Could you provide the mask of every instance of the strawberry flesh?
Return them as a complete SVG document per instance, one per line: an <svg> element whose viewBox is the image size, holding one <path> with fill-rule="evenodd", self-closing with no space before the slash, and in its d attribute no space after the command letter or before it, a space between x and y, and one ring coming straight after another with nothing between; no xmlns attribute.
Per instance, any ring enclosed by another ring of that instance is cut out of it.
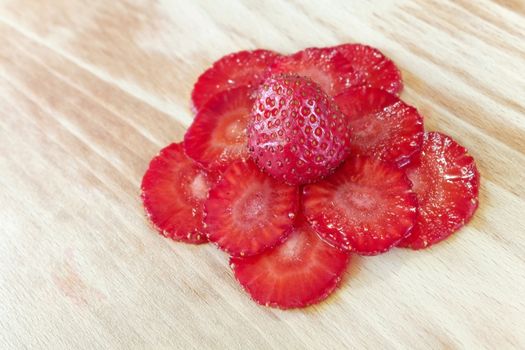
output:
<svg viewBox="0 0 525 350"><path fill-rule="evenodd" d="M321 240L305 220L299 218L295 224L293 230L285 242L273 249L259 255L243 258L231 258L230 263L236 278L253 300L262 305L285 309L305 307L319 302L329 296L336 288L349 262L350 254L334 248Z"/></svg>
<svg viewBox="0 0 525 350"><path fill-rule="evenodd" d="M208 198L204 205L206 214L204 219L209 240L217 244L219 248L233 256L247 256L257 254L281 242L291 231L294 217L296 216L299 198L298 188L281 183L261 172L252 161L247 162L237 162L230 165L222 175L222 179L210 190Z"/></svg>
<svg viewBox="0 0 525 350"><path fill-rule="evenodd" d="M259 88L248 127L248 145L251 156L262 170L274 177L290 184L300 184L309 183L329 174L341 163L348 154L349 144L349 126L344 116L339 110L333 99L323 92L320 87L309 79L295 75L277 75L269 78Z"/></svg>
<svg viewBox="0 0 525 350"><path fill-rule="evenodd" d="M412 233L398 245L415 249L422 249L437 243L447 238L467 223L473 215L478 206L479 180L479 174L474 159L470 156L465 148L460 145L449 136L436 132L429 132L425 134L420 160L406 169L408 177L413 183L414 190L418 197L419 204L417 221Z"/></svg>
<svg viewBox="0 0 525 350"><path fill-rule="evenodd" d="M162 234L175 240L190 243L203 243L207 241L203 227L203 205L214 179L193 161L184 154L182 144L178 143L173 143L160 151L159 155L153 158L143 178L141 187L143 204L148 217L156 229Z"/></svg>
<svg viewBox="0 0 525 350"><path fill-rule="evenodd" d="M352 250L363 255L374 255L387 251L407 235L415 223L417 202L416 196L411 190L411 183L402 171L388 163L382 162L371 158L358 156L348 160L332 175L323 181L305 186L303 192L303 198L306 217L321 237L334 246L346 250Z"/></svg>
<svg viewBox="0 0 525 350"><path fill-rule="evenodd" d="M242 51L230 54L223 57L217 61L199 77L193 89L192 94L193 109L196 113L213 96L219 92L244 85L255 88L267 77L268 73L269 67L279 55L271 51L260 49L251 51Z"/></svg>
<svg viewBox="0 0 525 350"><path fill-rule="evenodd" d="M407 166L419 153L423 138L423 119L416 109L406 104L394 95L382 90L373 88L360 87L349 89L335 97L336 103L347 118L351 131L351 139L350 143L351 153L370 156L394 163L400 167Z"/></svg>
<svg viewBox="0 0 525 350"><path fill-rule="evenodd" d="M363 82L355 73L349 61L340 53L335 50L327 48L308 48L288 56L281 56L277 58L272 65L270 70L272 74L295 74L309 78L313 81L320 85L323 90L330 96L334 96L350 86L361 85Z"/></svg>
<svg viewBox="0 0 525 350"><path fill-rule="evenodd" d="M184 138L184 147L187 155L207 168L213 170L223 170L228 164L238 160L244 160L248 157L246 129L254 99L250 95L250 89L247 85L216 93L199 111Z"/></svg>
<svg viewBox="0 0 525 350"><path fill-rule="evenodd" d="M364 81L364 85L371 87L378 88L397 95L402 91L403 87L402 77L399 70L393 62L377 49L363 44L343 44L332 48L338 52L347 60L349 61L354 71L355 76L354 81Z"/></svg>

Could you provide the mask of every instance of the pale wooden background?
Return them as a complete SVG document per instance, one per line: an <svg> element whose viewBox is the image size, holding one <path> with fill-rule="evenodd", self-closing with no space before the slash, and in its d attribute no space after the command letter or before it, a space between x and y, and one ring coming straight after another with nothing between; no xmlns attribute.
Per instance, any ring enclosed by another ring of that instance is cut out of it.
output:
<svg viewBox="0 0 525 350"><path fill-rule="evenodd" d="M16 0L0 2L0 348L71 349L118 348L315 349L359 348L432 349L525 348L525 4L522 0L484 1L282 1ZM226 257L211 246L194 247L171 242L156 234L146 223L139 199L139 183L150 158L169 141L179 141L190 122L189 97L194 80L214 59L236 50L262 47L289 53L308 46L337 44L350 41L364 42L379 47L400 65L405 79L404 98L425 114L427 129L444 131L462 142L476 158L482 176L481 205L473 221L454 238L423 252L398 250L373 258L355 258L340 290L324 304L304 310L285 312L256 306L237 286L228 268Z"/></svg>

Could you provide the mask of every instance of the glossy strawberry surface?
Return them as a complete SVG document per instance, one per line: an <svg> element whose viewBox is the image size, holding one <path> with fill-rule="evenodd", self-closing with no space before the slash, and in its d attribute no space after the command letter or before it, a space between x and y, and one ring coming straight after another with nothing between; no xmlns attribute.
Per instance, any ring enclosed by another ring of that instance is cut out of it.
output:
<svg viewBox="0 0 525 350"><path fill-rule="evenodd" d="M320 87L309 79L294 75L277 75L266 80L259 88L248 127L248 145L252 157L261 169L279 180L292 184L301 184L313 182L331 173L348 155L350 135L349 124L331 97L324 93Z"/></svg>
<svg viewBox="0 0 525 350"><path fill-rule="evenodd" d="M376 159L356 156L351 158L332 175L326 179L317 183L305 186L303 199L306 217L323 239L341 249L354 251L360 254L367 255L379 254L388 250L408 235L415 223L416 217L417 199L411 188L411 184L403 171L388 163L382 162Z"/></svg>
<svg viewBox="0 0 525 350"><path fill-rule="evenodd" d="M419 201L418 216L416 225L411 235L401 242L400 246L416 249L422 249L437 243L452 235L469 221L478 207L478 197L480 180L478 171L474 160L468 153L466 149L449 136L438 132L427 132L425 136L419 161L406 169L408 177L412 182Z"/></svg>

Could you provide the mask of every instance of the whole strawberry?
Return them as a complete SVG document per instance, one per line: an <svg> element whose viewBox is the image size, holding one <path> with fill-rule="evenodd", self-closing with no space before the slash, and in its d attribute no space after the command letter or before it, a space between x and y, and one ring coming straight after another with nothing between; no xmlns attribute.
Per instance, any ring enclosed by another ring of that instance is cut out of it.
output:
<svg viewBox="0 0 525 350"><path fill-rule="evenodd" d="M248 141L249 151L259 168L276 178L293 185L310 183L331 173L347 156L349 147L349 125L345 122L345 118L333 100L315 83L307 78L295 75L274 75L266 80L259 88L248 127Z"/></svg>

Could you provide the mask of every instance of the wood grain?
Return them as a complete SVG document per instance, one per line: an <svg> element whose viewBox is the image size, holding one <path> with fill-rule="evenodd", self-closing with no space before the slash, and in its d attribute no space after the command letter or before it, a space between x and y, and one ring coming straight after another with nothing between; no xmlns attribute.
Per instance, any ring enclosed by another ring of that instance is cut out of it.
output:
<svg viewBox="0 0 525 350"><path fill-rule="evenodd" d="M36 0L0 1L0 348L9 349L175 348L180 349L332 349L347 348L438 349L525 348L525 120L525 8L521 0L488 1L380 0L356 1L208 1L128 0L124 1ZM351 41L365 42L380 48L400 65L407 85L402 97L425 114L427 130L442 130L461 141L477 160L482 177L480 207L473 221L453 238L424 252L397 250L374 258L355 258L338 292L323 304L308 309L284 312L257 306L236 286L224 255L211 246L195 247L171 242L154 233L145 220L138 195L140 180L150 158L167 143L180 140L192 119L188 101L194 79L213 61L228 52L258 47L289 53L307 46L324 46Z"/></svg>

